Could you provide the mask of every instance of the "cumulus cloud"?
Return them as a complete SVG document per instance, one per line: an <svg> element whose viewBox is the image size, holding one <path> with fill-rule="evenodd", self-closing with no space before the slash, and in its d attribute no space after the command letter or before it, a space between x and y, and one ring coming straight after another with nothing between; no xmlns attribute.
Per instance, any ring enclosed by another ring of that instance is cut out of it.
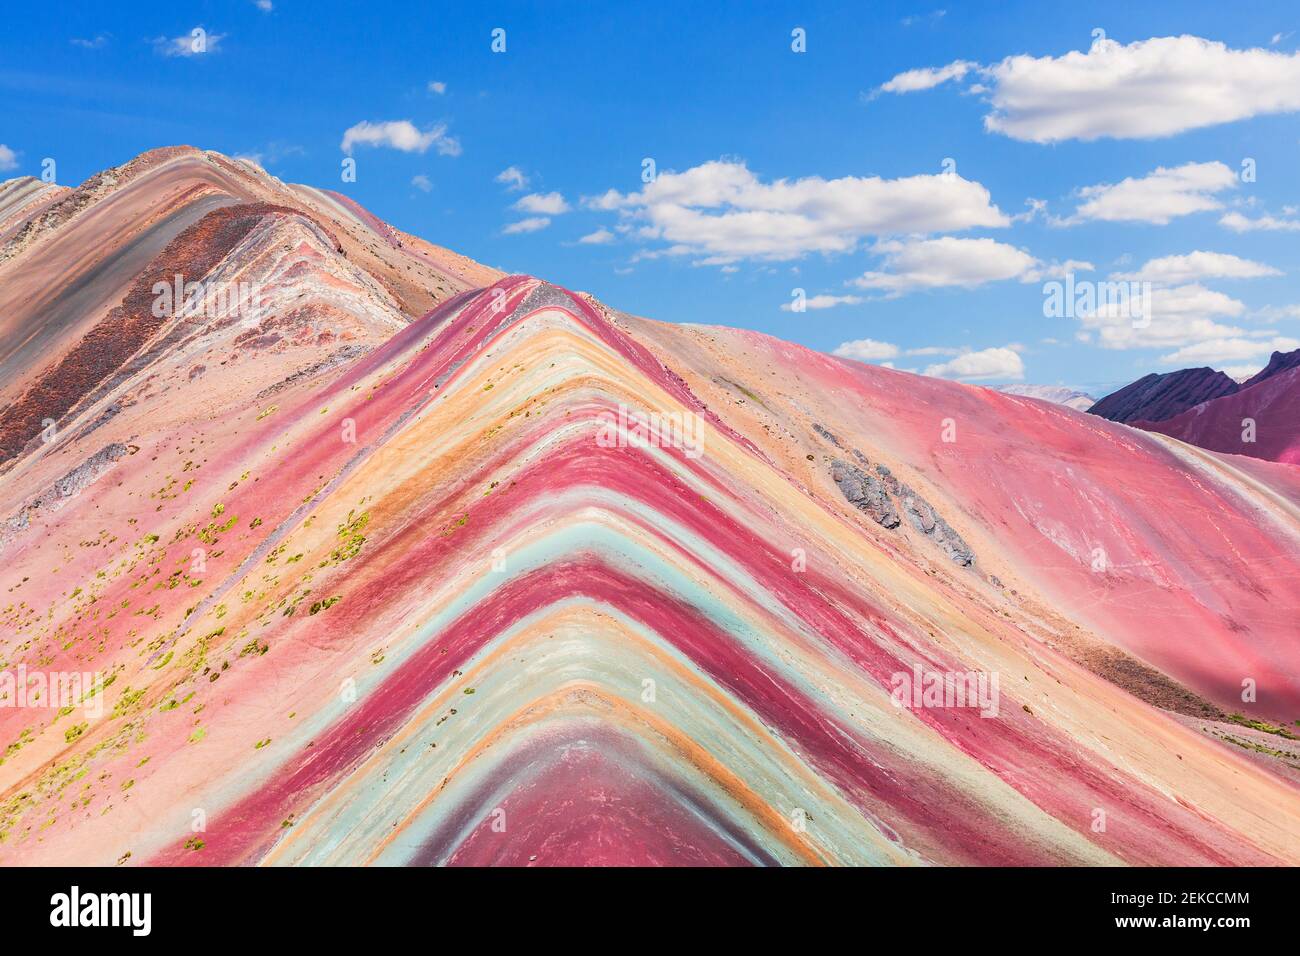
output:
<svg viewBox="0 0 1300 956"><path fill-rule="evenodd" d="M547 228L551 222L549 218L543 216L539 217L531 217L509 224L503 228L503 233L509 235L535 232Z"/></svg>
<svg viewBox="0 0 1300 956"><path fill-rule="evenodd" d="M1112 278L1129 281L1147 281L1168 285L1186 284L1205 279L1227 278L1238 279L1269 277L1283 275L1280 271L1270 266L1228 254L1202 251L1197 250L1185 255L1174 255L1152 259L1134 272L1113 274Z"/></svg>
<svg viewBox="0 0 1300 956"><path fill-rule="evenodd" d="M1035 257L1013 246L986 238L977 239L942 237L933 239L900 241L892 240L878 243L873 250L884 256L884 271L869 271L850 282L858 288L884 291L892 296L915 290L955 286L972 288L988 282L1010 279L1037 281L1042 273L1042 265Z"/></svg>
<svg viewBox="0 0 1300 956"><path fill-rule="evenodd" d="M1024 379L1024 362L1016 350L1010 347L995 347L962 353L948 361L926 367L923 372L926 376L958 379L981 380L1000 378Z"/></svg>
<svg viewBox="0 0 1300 956"><path fill-rule="evenodd" d="M209 32L203 26L196 26L188 34L172 38L158 36L152 42L156 54L166 57L189 57L215 53L219 52L221 43L228 35Z"/></svg>
<svg viewBox="0 0 1300 956"><path fill-rule="evenodd" d="M523 196L514 204L514 208L520 211L545 215L559 215L570 211L571 207L558 191L545 194L535 193Z"/></svg>
<svg viewBox="0 0 1300 956"><path fill-rule="evenodd" d="M442 95L446 93L447 87L447 83L440 81L429 81L427 85L427 90L432 93L438 95Z"/></svg>
<svg viewBox="0 0 1300 956"><path fill-rule="evenodd" d="M17 168L17 155L14 150L4 144L0 144L0 171L9 171Z"/></svg>
<svg viewBox="0 0 1300 956"><path fill-rule="evenodd" d="M581 244L608 244L614 240L614 235L608 230L604 228L600 228L581 237L578 241Z"/></svg>
<svg viewBox="0 0 1300 956"><path fill-rule="evenodd" d="M83 38L77 37L70 40L70 44L86 49L101 49L107 45L110 38L110 34L98 34L91 38Z"/></svg>
<svg viewBox="0 0 1300 956"><path fill-rule="evenodd" d="M1222 203L1213 198L1215 194L1234 187L1237 182L1234 172L1222 162L1188 163L1175 168L1159 167L1145 177L1127 178L1117 184L1100 184L1081 188L1077 193L1083 201L1070 219L1057 221L1057 225L1071 225L1090 220L1121 222L1143 222L1163 225L1176 217L1222 208Z"/></svg>
<svg viewBox="0 0 1300 956"><path fill-rule="evenodd" d="M1300 111L1300 53L1289 54L1261 48L1234 49L1221 42L1185 35L1136 41L1125 45L1107 38L1094 43L1087 52L1074 51L1058 56L1011 55L998 63L976 69L992 109L983 119L987 130L1021 140L1046 143L1074 139L1125 138L1150 139L1262 115ZM900 93L926 89L948 79L960 79L973 69L962 60L943 68L907 71L880 87L883 91Z"/></svg>
<svg viewBox="0 0 1300 956"><path fill-rule="evenodd" d="M903 349L891 343L867 338L843 342L832 351L836 356L893 367L892 360L900 356L936 355L953 356L947 361L927 366L921 373L933 377L974 380L1001 378L1020 379L1024 378L1024 363L1019 353L1021 346L1014 344L980 350L934 347Z"/></svg>
<svg viewBox="0 0 1300 956"><path fill-rule="evenodd" d="M1097 344L1106 349L1168 348L1183 347L1210 340L1252 336L1266 333L1252 333L1235 326L1225 325L1221 320L1238 318L1247 310L1243 303L1224 294L1194 283L1175 287L1157 287L1152 290L1150 302L1144 305L1145 315L1138 321L1117 303L1077 317L1084 332L1097 335Z"/></svg>
<svg viewBox="0 0 1300 956"><path fill-rule="evenodd" d="M840 357L855 359L860 361L871 362L895 358L901 353L898 346L885 342L874 340L868 338L844 342L834 349L833 354Z"/></svg>
<svg viewBox="0 0 1300 956"><path fill-rule="evenodd" d="M832 308L841 305L850 305L859 304L864 300L860 297L851 295L840 296L825 294L820 294L806 298L803 302L803 308L807 310L822 310ZM795 302L785 302L780 307L781 311L792 312L796 311Z"/></svg>
<svg viewBox="0 0 1300 956"><path fill-rule="evenodd" d="M356 145L390 148L405 152L426 153L431 146L441 155L455 156L461 154L461 146L458 140L448 135L445 124L438 124L425 130L418 130L410 120L376 122L362 121L346 130L340 148L350 155Z"/></svg>
<svg viewBox="0 0 1300 956"><path fill-rule="evenodd" d="M527 187L529 179L517 166L510 166L503 170L495 177L495 181L503 184L511 191L521 191Z"/></svg>
<svg viewBox="0 0 1300 956"><path fill-rule="evenodd" d="M962 230L972 227L1006 227L1011 220L992 203L986 187L951 174L920 175L890 180L874 177L846 177L827 181L820 177L764 182L741 162L718 159L681 172L663 172L639 192L625 195L614 190L583 200L588 209L619 212L640 227L634 232L639 238L669 243L659 254L698 256L704 265L725 265L744 259L779 261L795 259L812 252L841 253L854 249L863 237Z"/></svg>
<svg viewBox="0 0 1300 956"><path fill-rule="evenodd" d="M274 8L272 0L254 0L254 5L261 11L267 13L272 12Z"/></svg>
<svg viewBox="0 0 1300 956"><path fill-rule="evenodd" d="M1188 345L1161 357L1161 361L1173 363L1219 363L1265 357L1274 351L1288 352L1300 347L1300 339L1278 336L1249 338L1237 336L1209 339Z"/></svg>
<svg viewBox="0 0 1300 956"><path fill-rule="evenodd" d="M1260 310L1257 314L1260 318L1267 320L1288 319L1300 319L1300 305L1290 305L1281 307L1271 306L1267 306Z"/></svg>
<svg viewBox="0 0 1300 956"><path fill-rule="evenodd" d="M1241 233L1253 231L1300 231L1300 219L1277 218L1270 215L1264 215L1253 219L1236 212L1229 212L1220 218L1219 224L1235 232Z"/></svg>
<svg viewBox="0 0 1300 956"><path fill-rule="evenodd" d="M424 174L417 174L411 179L411 184L422 191L427 193L432 190L432 181Z"/></svg>

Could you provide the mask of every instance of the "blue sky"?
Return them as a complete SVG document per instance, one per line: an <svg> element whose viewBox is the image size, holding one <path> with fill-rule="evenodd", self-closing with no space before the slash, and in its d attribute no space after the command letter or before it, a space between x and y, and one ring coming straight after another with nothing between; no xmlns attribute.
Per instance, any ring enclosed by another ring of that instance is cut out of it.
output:
<svg viewBox="0 0 1300 956"><path fill-rule="evenodd" d="M1272 347L1300 347L1300 9L1291 4L1083 3L924 4L894 3L394 4L232 0L218 3L52 4L39 16L10 20L0 41L0 176L39 175L43 157L57 160L58 182L73 185L148 148L181 143L256 157L280 179L340 190L399 227L487 263L591 292L615 307L659 319L751 327L824 350L847 354L972 381L1070 384L1101 394L1144 373L1204 363L1243 374L1264 364ZM1082 282L1126 276L1154 284L1152 319L1143 329L1104 315L1044 316L1044 285L1071 269ZM340 181L348 129L357 182ZM207 31L206 52L193 53L188 41L195 26ZM797 287L811 304L833 306L791 311ZM642 182L643 159L654 159L657 181ZM505 29L505 53L490 49L495 28ZM794 28L805 30L806 52L792 51ZM513 167L527 184L497 178Z"/></svg>

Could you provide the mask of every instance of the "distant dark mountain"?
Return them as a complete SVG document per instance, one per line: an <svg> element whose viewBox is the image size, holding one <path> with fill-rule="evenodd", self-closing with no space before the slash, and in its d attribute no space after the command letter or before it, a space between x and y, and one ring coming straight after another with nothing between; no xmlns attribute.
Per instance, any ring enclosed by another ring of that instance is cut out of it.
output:
<svg viewBox="0 0 1300 956"><path fill-rule="evenodd" d="M1237 392L1192 408L1168 420L1158 422L1134 421L1133 426L1171 436L1205 449L1300 465L1300 366L1285 368L1249 387L1243 387Z"/></svg>
<svg viewBox="0 0 1300 956"><path fill-rule="evenodd" d="M1241 388L1246 389L1291 368L1300 367L1300 348L1290 352L1274 352L1265 368L1243 383Z"/></svg>
<svg viewBox="0 0 1300 956"><path fill-rule="evenodd" d="M1138 421L1158 422L1171 418L1200 403L1235 393L1242 387L1222 372L1205 367L1160 374L1152 373L1099 400L1087 412L1114 421L1128 423Z"/></svg>

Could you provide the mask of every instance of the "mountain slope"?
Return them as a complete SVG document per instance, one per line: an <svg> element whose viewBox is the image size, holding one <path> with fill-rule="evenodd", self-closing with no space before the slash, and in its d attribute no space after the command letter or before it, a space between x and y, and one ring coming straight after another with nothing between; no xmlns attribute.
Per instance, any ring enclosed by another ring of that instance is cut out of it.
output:
<svg viewBox="0 0 1300 956"><path fill-rule="evenodd" d="M28 221L69 192L68 188L49 183L45 183L32 177L20 177L0 183L0 243L5 242Z"/></svg>
<svg viewBox="0 0 1300 956"><path fill-rule="evenodd" d="M1300 367L1279 365L1268 376L1258 377L1238 392L1196 406L1168 420L1157 422L1135 421L1133 426L1172 436L1194 445L1220 452L1243 455L1291 464L1300 464Z"/></svg>
<svg viewBox="0 0 1300 956"><path fill-rule="evenodd" d="M50 439L24 439L0 477L3 667L102 673L101 709L0 708L0 863L187 864L925 864L1295 864L1300 803L1289 740L1226 718L1288 723L1299 715L1300 486L1287 466L1233 460L1039 401L844 361L748 331L650 322L527 276L497 277L435 250L418 256L446 294L429 312L403 274L412 245L343 200L273 183L255 197L242 169L213 154L183 154L184 178L223 174L236 183L143 261L119 255L98 284L65 259L66 283L120 293L102 312L138 317L134 351L110 371L80 377ZM32 249L83 249L88 238L141 232L171 178L144 173L103 195L0 266L0 286L51 266ZM144 318L138 299L153 273L184 257L212 273L245 276L263 295L260 310ZM992 707L896 705L899 674L997 676ZM75 355L75 318L53 306L12 326L69 345L8 353L18 373ZM1255 706L1240 702L1244 677L1260 689Z"/></svg>
<svg viewBox="0 0 1300 956"><path fill-rule="evenodd" d="M1088 411L1092 414L1113 421L1128 423L1139 421L1161 421L1166 420L1198 404L1238 392L1238 384L1221 371L1203 367L1164 373L1151 373L1097 401Z"/></svg>
<svg viewBox="0 0 1300 956"><path fill-rule="evenodd" d="M75 189L62 192L51 202L24 206L25 219L11 227L0 250L0 390L0 408L19 399L45 371L52 358L65 355L88 336L125 297L131 284L183 233L218 208L244 203L262 203L293 211L330 236L342 256L381 285L402 313L413 318L455 292L495 280L500 274L384 226L340 196L304 187L286 186L254 165L188 147L154 149L119 167L100 173ZM21 269L10 264L21 255Z"/></svg>

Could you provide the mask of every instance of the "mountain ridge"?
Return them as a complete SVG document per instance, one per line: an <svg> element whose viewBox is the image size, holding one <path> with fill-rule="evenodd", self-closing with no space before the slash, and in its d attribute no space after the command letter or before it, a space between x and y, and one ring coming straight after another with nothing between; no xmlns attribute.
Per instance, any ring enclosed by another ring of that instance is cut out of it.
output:
<svg viewBox="0 0 1300 956"><path fill-rule="evenodd" d="M1203 402L1237 392L1240 386L1223 372L1206 367L1184 369L1167 373L1151 373L1100 399L1088 410L1090 414L1128 424L1138 421L1163 421Z"/></svg>
<svg viewBox="0 0 1300 956"><path fill-rule="evenodd" d="M263 214L213 267L221 278L249 277L265 303L248 315L172 316L46 440L26 443L0 478L0 495L17 510L0 535L5 664L104 673L101 715L0 709L0 862L191 865L712 863L793 864L1296 863L1300 802L1289 761L1237 743L1259 734L1279 752L1287 741L1232 721L1234 710L1274 723L1300 712L1295 662L1300 485L1289 466L1238 461L1035 399L864 365L746 330L654 322L529 276L500 276L416 246L442 296L425 310L418 283L401 281L413 245L305 186L275 189L326 214L337 247L295 213ZM33 270L83 284L78 255L104 236L147 235L155 200L172 197L173 237L254 189L221 161L182 152L160 161L0 265L0 288ZM1000 677L998 713L896 704L897 677L927 671ZM2 331L64 323L39 353L0 352L20 376L57 358L79 328L57 292ZM119 304L151 261L109 245L93 297ZM900 521L881 521L846 484L841 461L880 483ZM1240 704L1241 675L1259 682L1261 706ZM648 421L681 425L697 447Z"/></svg>
<svg viewBox="0 0 1300 956"><path fill-rule="evenodd" d="M1037 398L1066 406L1082 412L1087 411L1098 401L1086 392L1066 386L1035 385L1029 384L998 385L998 390L1008 394Z"/></svg>
<svg viewBox="0 0 1300 956"><path fill-rule="evenodd" d="M1240 383L1227 384L1226 376L1207 368L1186 369L1171 373L1148 375L1100 400L1090 411L1144 430L1164 434L1206 449L1291 464L1300 464L1300 379L1288 373L1300 365L1300 348L1286 353L1274 351L1264 369Z"/></svg>

